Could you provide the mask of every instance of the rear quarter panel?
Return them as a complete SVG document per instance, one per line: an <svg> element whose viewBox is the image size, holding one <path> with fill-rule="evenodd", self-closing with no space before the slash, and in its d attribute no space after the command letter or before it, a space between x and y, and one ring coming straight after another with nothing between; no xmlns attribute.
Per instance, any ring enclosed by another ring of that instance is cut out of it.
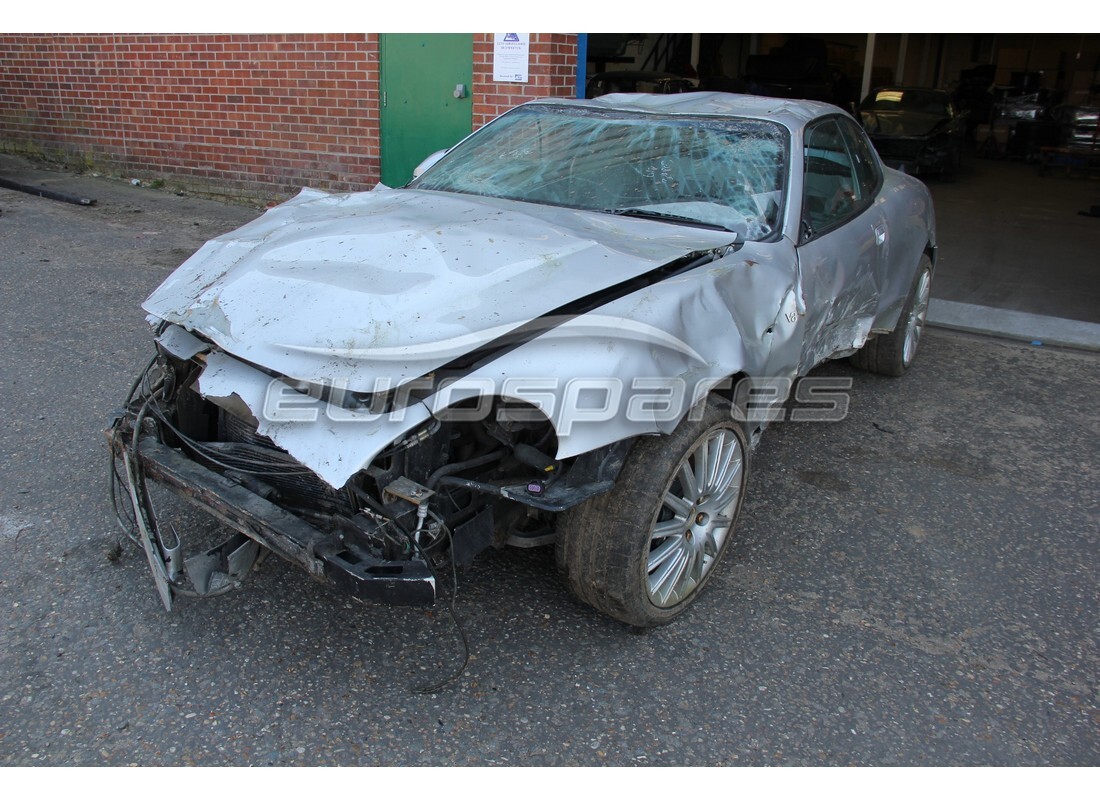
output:
<svg viewBox="0 0 1100 800"><path fill-rule="evenodd" d="M887 262L873 331L888 332L895 327L913 282L922 255L928 251L935 265L936 240L934 207L927 187L917 179L884 166L884 182L878 199L886 221L888 234L886 258Z"/></svg>

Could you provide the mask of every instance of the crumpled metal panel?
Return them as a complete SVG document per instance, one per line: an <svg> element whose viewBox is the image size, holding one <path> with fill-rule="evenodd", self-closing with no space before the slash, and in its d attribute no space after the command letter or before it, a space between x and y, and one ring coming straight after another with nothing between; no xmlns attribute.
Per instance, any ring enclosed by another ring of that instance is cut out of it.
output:
<svg viewBox="0 0 1100 800"><path fill-rule="evenodd" d="M284 375L304 380L338 382L360 392L396 386L421 376L477 346L583 295L610 287L689 253L727 246L735 239L731 233L502 200L406 190L379 189L369 193L330 195L308 190L239 230L209 242L172 274L142 305L151 315L203 334L230 353Z"/></svg>
<svg viewBox="0 0 1100 800"><path fill-rule="evenodd" d="M750 244L730 255L609 303L596 312L571 319L473 371L451 387L388 414L332 408L221 352L209 355L197 389L209 399L239 397L259 421L259 430L337 489L388 446L430 420L430 416L473 396L502 397L530 403L546 412L560 440L557 458L567 458L631 436L672 431L682 415L624 416L571 410L571 380L622 378L629 393L639 380L646 389L638 394L659 393L662 386L682 387L690 401L726 377L737 373L762 374L792 371L794 364L768 365L774 345L792 337L796 325L776 316L784 298L794 294L793 246L782 243L775 245ZM287 406L300 420L273 421L269 388L275 385ZM544 380L547 388L531 390L531 382L516 378ZM374 365L363 361L359 366L368 376Z"/></svg>
<svg viewBox="0 0 1100 800"><path fill-rule="evenodd" d="M431 418L428 408L419 403L414 403L395 414L374 414L364 411L325 409L310 397L279 385L284 399L290 398L290 410L297 419L273 420L270 406L272 377L223 353L211 353L198 382L198 391L207 399L238 398L245 403L258 422L257 432L268 437L335 488L342 487L350 476L366 466L388 445L408 431L420 426Z"/></svg>
<svg viewBox="0 0 1100 800"><path fill-rule="evenodd" d="M609 379L610 392L621 379L622 401L616 405L623 408L631 397L660 392L660 387L684 388L687 400L683 411L726 377L740 373L758 375L793 371L794 363L772 364L773 350L794 335L795 324L777 316L785 297L794 295L793 247L786 242L768 245L750 244L728 256L607 304L594 313L570 321L470 373L463 384L485 392L538 405L553 423L559 440L558 459L567 458L632 436L671 431L682 417L591 413L577 412L570 391L571 380L598 385L601 379ZM546 389L517 394L508 379L530 375L545 377ZM473 394L456 390L423 401L435 411Z"/></svg>
<svg viewBox="0 0 1100 800"><path fill-rule="evenodd" d="M309 190L240 229L206 244L152 294L143 306L150 315L203 335L227 352L209 354L197 388L207 398L239 398L259 421L259 430L336 488L387 448L431 422L432 416L474 395L510 398L542 407L558 433L558 458L567 458L632 436L672 431L683 414L568 414L575 379L642 384L643 390L682 385L692 398L729 376L796 377L827 358L860 347L871 332L893 328L924 247L935 247L932 203L920 182L888 170L882 192L866 218L849 227L863 237L881 220L890 237L862 261L794 245L801 222L799 202L785 203L782 236L741 244L728 232L500 199L408 189L333 196ZM325 405L277 381L308 419L274 419L269 413L271 373L363 392L380 392L416 380L535 320L547 326L464 370L461 382L381 415ZM837 111L821 104L701 93L666 97L606 96L582 105L673 113L751 114L782 123L792 131L788 196L801 198L801 125L818 114ZM703 254L703 262L624 292L632 279ZM561 310L591 295L602 301L576 316ZM516 377L544 381L521 385Z"/></svg>

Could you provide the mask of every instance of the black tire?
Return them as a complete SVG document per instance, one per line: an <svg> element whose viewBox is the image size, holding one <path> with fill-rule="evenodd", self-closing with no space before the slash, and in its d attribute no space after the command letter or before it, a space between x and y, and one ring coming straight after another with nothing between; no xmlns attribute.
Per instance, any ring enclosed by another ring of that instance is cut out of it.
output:
<svg viewBox="0 0 1100 800"><path fill-rule="evenodd" d="M869 339L862 348L850 357L850 362L856 367L874 373L895 377L905 375L915 358L926 320L932 271L932 265L929 257L926 253L921 259L908 296L895 328L891 333L879 335Z"/></svg>
<svg viewBox="0 0 1100 800"><path fill-rule="evenodd" d="M745 489L749 458L745 434L731 414L729 403L714 396L707 399L700 419L693 420L690 413L669 436L640 438L630 452L613 490L559 515L556 558L572 592L582 601L619 620L643 629L668 623L683 613L710 579L733 537ZM687 483L716 445L713 473L704 486L693 489ZM654 535L659 524L667 535ZM679 511L668 504L676 501Z"/></svg>

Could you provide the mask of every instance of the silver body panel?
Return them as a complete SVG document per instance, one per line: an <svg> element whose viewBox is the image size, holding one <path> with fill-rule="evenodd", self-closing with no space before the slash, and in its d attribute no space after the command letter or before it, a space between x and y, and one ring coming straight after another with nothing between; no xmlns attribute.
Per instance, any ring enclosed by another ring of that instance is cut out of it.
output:
<svg viewBox="0 0 1100 800"><path fill-rule="evenodd" d="M629 437L672 431L681 416L572 414L569 386L573 379L615 379L635 387L681 386L694 398L729 376L795 378L828 358L854 351L873 333L894 328L922 254L935 248L934 217L928 191L916 180L887 169L874 204L846 224L801 246L802 135L807 122L842 111L824 104L702 93L661 96L608 95L593 101L544 101L657 114L717 114L769 119L790 130L790 162L782 233L762 242L738 243L725 231L498 199L385 187L345 196L306 191L239 230L210 241L159 287L142 306L151 316L206 337L225 352L210 354L198 388L209 399L239 397L259 421L259 430L336 488L397 440L431 420L432 414L473 396L488 395L526 401L542 409L558 432L558 458L567 458ZM585 297L615 288L667 264L699 254L710 254L709 262L615 297L467 370L459 383L380 414L334 407L294 421L274 419L267 412L272 376L366 392L388 391L415 382L459 357ZM517 376L542 379L546 387L516 383Z"/></svg>

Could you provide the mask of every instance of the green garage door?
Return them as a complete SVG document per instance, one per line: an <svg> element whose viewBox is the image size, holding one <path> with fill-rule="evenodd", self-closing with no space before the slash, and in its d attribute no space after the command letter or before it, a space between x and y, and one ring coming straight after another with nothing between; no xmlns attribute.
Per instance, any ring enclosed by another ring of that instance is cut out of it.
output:
<svg viewBox="0 0 1100 800"><path fill-rule="evenodd" d="M382 34L380 38L380 62L382 101L380 120L381 181L388 186L401 186L411 178L413 169L432 152L450 147L472 131L472 101L470 97L473 51L471 34ZM465 95L456 99L456 88L461 84Z"/></svg>

